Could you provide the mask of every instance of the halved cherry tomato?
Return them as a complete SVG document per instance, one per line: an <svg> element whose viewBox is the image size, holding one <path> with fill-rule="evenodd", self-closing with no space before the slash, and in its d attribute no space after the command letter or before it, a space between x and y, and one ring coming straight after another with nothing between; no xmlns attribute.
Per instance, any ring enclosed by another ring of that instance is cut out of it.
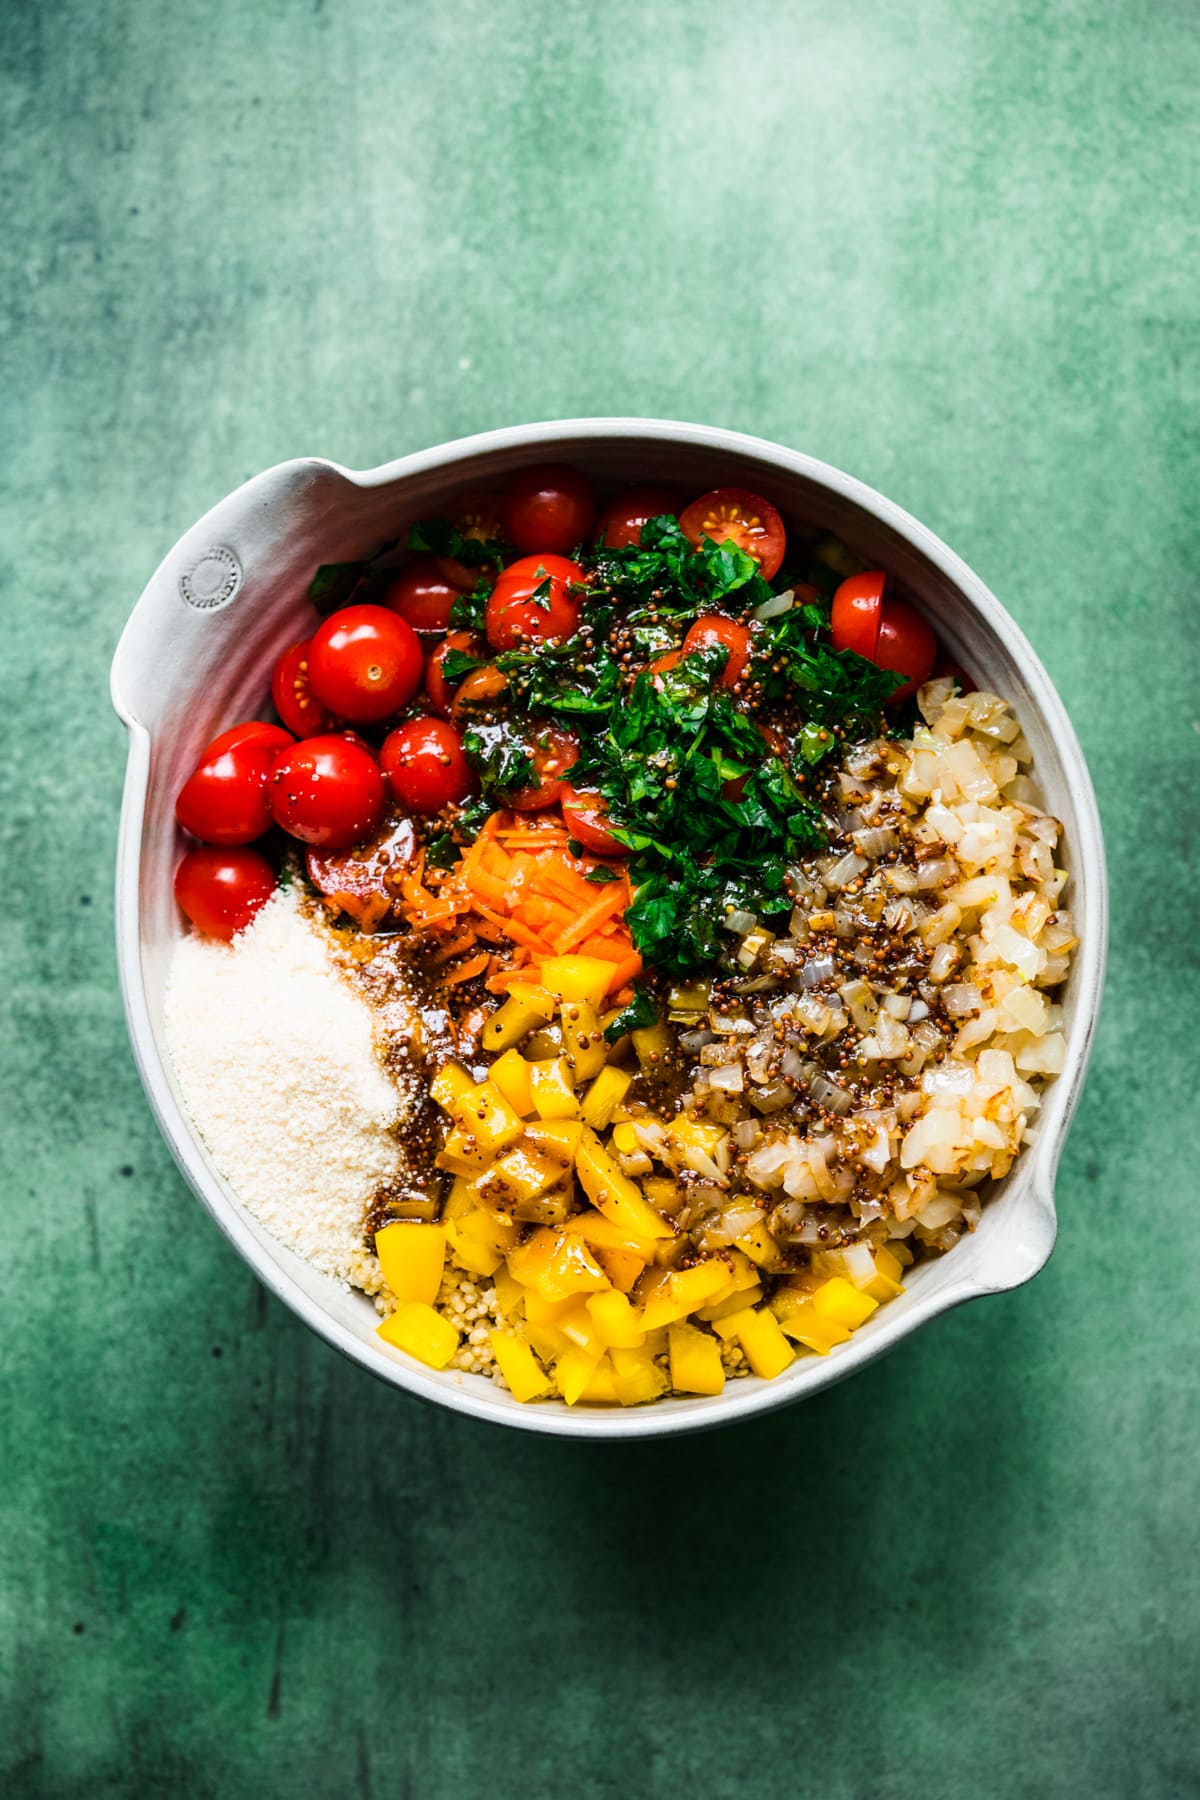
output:
<svg viewBox="0 0 1200 1800"><path fill-rule="evenodd" d="M174 877L175 899L188 918L203 933L227 941L246 928L277 888L277 877L270 863L259 852L249 849L219 849L202 847L188 851L179 864Z"/></svg>
<svg viewBox="0 0 1200 1800"><path fill-rule="evenodd" d="M271 769L277 756L295 743L290 733L277 726L255 720L223 732L206 747L195 770L181 789L176 802L176 817L182 828L208 843L225 846L248 844L265 833L272 823L268 786Z"/></svg>
<svg viewBox="0 0 1200 1800"><path fill-rule="evenodd" d="M385 811L386 793L381 772L370 751L350 737L339 735L307 739L279 757L272 768L270 785L271 805L276 821L291 835L321 848L343 849L363 842L375 832Z"/></svg>
<svg viewBox="0 0 1200 1800"><path fill-rule="evenodd" d="M874 662L882 613L886 574L884 570L873 570L852 576L842 582L834 594L831 612L831 635L834 646L839 650L851 650Z"/></svg>
<svg viewBox="0 0 1200 1800"><path fill-rule="evenodd" d="M277 661L272 678L271 691L274 706L286 728L300 738L321 734L336 729L338 721L313 695L308 672L308 655L312 639L304 639L288 648Z"/></svg>
<svg viewBox="0 0 1200 1800"><path fill-rule="evenodd" d="M664 515L678 517L682 504L682 497L669 488L646 485L626 490L607 502L601 513L596 530L596 543L613 549L640 545L643 527L652 519Z"/></svg>
<svg viewBox="0 0 1200 1800"><path fill-rule="evenodd" d="M555 554L529 555L511 564L500 576L486 606L486 628L489 641L496 650L514 649L532 641L556 641L571 635L579 625L580 605L570 588L584 581L584 571L574 562Z"/></svg>
<svg viewBox="0 0 1200 1800"><path fill-rule="evenodd" d="M489 704L508 688L508 679L495 664L490 663L477 670L468 673L456 690L451 703L451 718L456 721L468 720L489 709Z"/></svg>
<svg viewBox="0 0 1200 1800"><path fill-rule="evenodd" d="M653 685L657 691L662 691L663 685L660 677L676 667L682 659L684 653L682 649L676 649L665 653L651 661L647 666L646 672L650 674L653 680Z"/></svg>
<svg viewBox="0 0 1200 1800"><path fill-rule="evenodd" d="M402 617L382 606L358 605L340 609L323 622L311 640L308 658L310 682L314 696L339 717L355 723L369 723L387 718L412 698L421 682L423 660L416 632Z"/></svg>
<svg viewBox="0 0 1200 1800"><path fill-rule="evenodd" d="M381 604L401 617L417 632L444 632L449 626L451 609L460 591L443 575L436 558L424 555L410 563L389 582L381 597Z"/></svg>
<svg viewBox="0 0 1200 1800"><path fill-rule="evenodd" d="M366 930L375 929L389 914L397 894L397 878L415 862L417 851L416 833L410 817L393 814L368 842L349 851L324 852L310 847L305 858L309 878L324 897L359 921Z"/></svg>
<svg viewBox="0 0 1200 1800"><path fill-rule="evenodd" d="M873 659L880 666L909 677L905 684L888 697L888 705L896 705L908 699L928 679L936 660L938 647L935 634L925 619L911 606L902 600L887 598L883 604L878 641Z"/></svg>
<svg viewBox="0 0 1200 1800"><path fill-rule="evenodd" d="M380 753L380 763L396 801L413 813L435 813L451 802L462 801L475 785L475 773L463 749L462 738L452 725L437 717L411 720L387 736Z"/></svg>
<svg viewBox="0 0 1200 1800"><path fill-rule="evenodd" d="M449 716L454 695L463 678L459 676L452 684L446 681L443 670L446 659L453 653L473 658L481 664L486 663L489 653L485 639L478 633L462 630L449 633L444 640L433 652L425 668L425 688L434 707L444 718Z"/></svg>
<svg viewBox="0 0 1200 1800"><path fill-rule="evenodd" d="M728 652L725 665L719 677L719 684L731 689L739 682L746 669L751 647L751 634L747 627L721 614L708 614L697 618L688 631L683 641L682 652L684 656L709 648L723 648Z"/></svg>
<svg viewBox="0 0 1200 1800"><path fill-rule="evenodd" d="M529 751L537 779L535 783L505 794L505 802L510 808L520 811L541 810L554 804L561 796L565 786L564 776L579 758L580 744L575 734L550 726L536 729Z"/></svg>
<svg viewBox="0 0 1200 1800"><path fill-rule="evenodd" d="M578 471L564 464L548 463L519 471L510 478L504 490L502 511L504 535L517 549L526 552L567 552L587 539L595 514L595 500L591 483Z"/></svg>
<svg viewBox="0 0 1200 1800"><path fill-rule="evenodd" d="M586 849L598 855L627 856L629 851L612 834L607 824L608 810L606 801L597 793L577 790L564 783L561 799L563 817L569 834Z"/></svg>
<svg viewBox="0 0 1200 1800"><path fill-rule="evenodd" d="M786 546L786 533L780 514L769 501L749 490L730 487L711 491L689 505L680 516L680 526L691 543L699 548L705 536L719 543L730 539L759 563L762 577L769 581L781 566Z"/></svg>
<svg viewBox="0 0 1200 1800"><path fill-rule="evenodd" d="M503 538L502 496L496 490L475 490L462 495L448 507L446 516L461 535L474 542L492 543ZM481 578L494 573L494 565L472 566L451 557L438 557L436 561L443 577L460 592L470 592Z"/></svg>

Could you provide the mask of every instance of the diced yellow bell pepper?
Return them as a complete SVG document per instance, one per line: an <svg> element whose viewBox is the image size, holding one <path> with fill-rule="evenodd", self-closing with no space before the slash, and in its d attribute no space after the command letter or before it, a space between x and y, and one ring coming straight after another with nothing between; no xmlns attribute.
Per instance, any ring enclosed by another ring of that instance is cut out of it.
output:
<svg viewBox="0 0 1200 1800"><path fill-rule="evenodd" d="M576 1404L582 1397L601 1359L602 1352L585 1350L574 1344L570 1344L560 1354L555 1364L554 1379L562 1398L570 1405Z"/></svg>
<svg viewBox="0 0 1200 1800"><path fill-rule="evenodd" d="M506 1320L511 1319L523 1310L527 1291L512 1275L506 1266L501 1265L494 1273L492 1283L501 1315Z"/></svg>
<svg viewBox="0 0 1200 1800"><path fill-rule="evenodd" d="M822 1284L813 1294L813 1305L821 1316L840 1324L853 1331L877 1310L878 1302L843 1277L838 1276Z"/></svg>
<svg viewBox="0 0 1200 1800"><path fill-rule="evenodd" d="M460 1127L471 1135L489 1156L496 1156L518 1142L525 1129L523 1120L494 1083L488 1080L477 1085L456 1101L455 1116Z"/></svg>
<svg viewBox="0 0 1200 1800"><path fill-rule="evenodd" d="M645 1342L645 1333L637 1312L623 1292L612 1290L589 1295L586 1305L600 1339L606 1347L640 1348Z"/></svg>
<svg viewBox="0 0 1200 1800"><path fill-rule="evenodd" d="M560 1238L539 1285L544 1293L551 1294L556 1291L563 1295L584 1292L597 1292L609 1287L608 1278L585 1242L577 1236L563 1233Z"/></svg>
<svg viewBox="0 0 1200 1800"><path fill-rule="evenodd" d="M905 1241L901 1239L892 1239L887 1247L890 1254L900 1263L902 1268L910 1267L914 1261L914 1253Z"/></svg>
<svg viewBox="0 0 1200 1800"><path fill-rule="evenodd" d="M617 1400L615 1378L611 1362L607 1356L602 1356L580 1398L587 1404L614 1404Z"/></svg>
<svg viewBox="0 0 1200 1800"><path fill-rule="evenodd" d="M664 1373L654 1362L648 1348L624 1349L615 1346L609 1353L613 1371L613 1381L617 1399L625 1406L649 1402L659 1397L667 1388L668 1382Z"/></svg>
<svg viewBox="0 0 1200 1800"><path fill-rule="evenodd" d="M514 1278L526 1286L535 1286L547 1269L559 1241L559 1233L551 1229L542 1229L533 1233L529 1239L508 1255L507 1262L510 1272Z"/></svg>
<svg viewBox="0 0 1200 1800"><path fill-rule="evenodd" d="M546 1024L553 1015L553 1007L545 1011L541 1005L531 1004L530 999L510 993L504 1002L488 1019L484 1025L480 1038L482 1049L491 1052L501 1052L513 1047L535 1030Z"/></svg>
<svg viewBox="0 0 1200 1800"><path fill-rule="evenodd" d="M583 1119L593 1130L600 1131L609 1125L618 1106L623 1100L632 1082L632 1077L628 1072L613 1066L604 1066L598 1073L585 1094L581 1107Z"/></svg>
<svg viewBox="0 0 1200 1800"><path fill-rule="evenodd" d="M567 1059L563 1056L530 1064L531 1091L536 1111L541 1120L571 1119L578 1117L578 1107L574 1091L574 1078Z"/></svg>
<svg viewBox="0 0 1200 1800"><path fill-rule="evenodd" d="M886 1245L876 1249L874 1253L875 1274L872 1279L863 1286L863 1291L881 1304L902 1292L902 1282L903 1266Z"/></svg>
<svg viewBox="0 0 1200 1800"><path fill-rule="evenodd" d="M640 1142L633 1122L627 1120L617 1124L613 1128L610 1141L612 1149L622 1155L635 1154L641 1147Z"/></svg>
<svg viewBox="0 0 1200 1800"><path fill-rule="evenodd" d="M768 1270L778 1270L785 1267L785 1260L778 1244L763 1219L747 1232L737 1238L736 1244L753 1263Z"/></svg>
<svg viewBox="0 0 1200 1800"><path fill-rule="evenodd" d="M588 1208L573 1216L567 1223L566 1230L582 1237L594 1249L607 1249L628 1252L638 1257L643 1267L654 1258L655 1240L637 1236L594 1209Z"/></svg>
<svg viewBox="0 0 1200 1800"><path fill-rule="evenodd" d="M548 1299L539 1289L526 1289L525 1316L527 1325L540 1328L559 1327L561 1320L580 1305L578 1298L572 1295L557 1299Z"/></svg>
<svg viewBox="0 0 1200 1800"><path fill-rule="evenodd" d="M570 1345L569 1340L553 1325L537 1325L527 1322L523 1327L524 1335L541 1360L547 1364L552 1364Z"/></svg>
<svg viewBox="0 0 1200 1800"><path fill-rule="evenodd" d="M561 1002L586 1002L598 1011L603 1005L613 971L612 963L578 954L544 960L540 969L542 985Z"/></svg>
<svg viewBox="0 0 1200 1800"><path fill-rule="evenodd" d="M529 1075L529 1066L516 1048L509 1048L498 1058L489 1071L489 1079L503 1095L512 1108L526 1119L534 1110Z"/></svg>
<svg viewBox="0 0 1200 1800"><path fill-rule="evenodd" d="M482 1177L477 1173L471 1176L456 1174L443 1209L443 1218L448 1220L459 1218L476 1209L479 1203L478 1182Z"/></svg>
<svg viewBox="0 0 1200 1800"><path fill-rule="evenodd" d="M436 1299L443 1275L446 1253L446 1231L444 1225L420 1222L398 1221L384 1226L375 1232L375 1249L385 1281L398 1301L420 1301L431 1305Z"/></svg>
<svg viewBox="0 0 1200 1800"><path fill-rule="evenodd" d="M473 1088L475 1084L469 1073L455 1062L446 1062L435 1074L430 1084L430 1094L435 1103L447 1111L453 1113L457 1101Z"/></svg>
<svg viewBox="0 0 1200 1800"><path fill-rule="evenodd" d="M477 1189L481 1200L489 1206L502 1212L511 1212L519 1201L541 1193L560 1179L563 1165L536 1148L522 1143L495 1162L478 1180Z"/></svg>
<svg viewBox="0 0 1200 1800"><path fill-rule="evenodd" d="M661 1211L672 1213L680 1206L683 1191L680 1185L672 1175L646 1177L642 1183L643 1194L649 1202Z"/></svg>
<svg viewBox="0 0 1200 1800"><path fill-rule="evenodd" d="M573 1160L581 1139L583 1128L582 1120L567 1118L552 1118L531 1120L526 1126L525 1141L535 1146L549 1157L557 1159L561 1165L569 1165Z"/></svg>
<svg viewBox="0 0 1200 1800"><path fill-rule="evenodd" d="M436 1369L447 1367L459 1344L459 1333L451 1323L430 1305L416 1301L406 1301L399 1304L394 1312L378 1326L378 1335L422 1362Z"/></svg>
<svg viewBox="0 0 1200 1800"><path fill-rule="evenodd" d="M435 1167L457 1175L464 1175L470 1178L479 1176L490 1166L492 1159L490 1154L482 1149L475 1138L460 1126L455 1126L448 1135L443 1149L435 1159Z"/></svg>
<svg viewBox="0 0 1200 1800"><path fill-rule="evenodd" d="M603 1069L606 1063L608 1050L596 1008L587 1001L564 1002L560 1015L564 1045L578 1085L589 1081Z"/></svg>
<svg viewBox="0 0 1200 1800"><path fill-rule="evenodd" d="M645 1302L642 1312L643 1326L648 1331L686 1317L728 1285L728 1268L722 1260L714 1259L681 1271L672 1271Z"/></svg>
<svg viewBox="0 0 1200 1800"><path fill-rule="evenodd" d="M712 1303L698 1309L697 1316L706 1322L711 1323L755 1304L761 1299L763 1291L761 1285L757 1283L749 1288L739 1289L730 1284L728 1292L718 1296Z"/></svg>
<svg viewBox="0 0 1200 1800"><path fill-rule="evenodd" d="M773 1313L764 1307L745 1310L715 1324L713 1328L723 1336L728 1335L722 1327L736 1326L736 1330L728 1334L736 1336L753 1372L766 1380L776 1378L794 1359L794 1352L784 1336Z"/></svg>
<svg viewBox="0 0 1200 1800"><path fill-rule="evenodd" d="M488 1245L505 1255L517 1245L520 1237L520 1227L510 1220L499 1217L483 1208L479 1208L455 1222L460 1239L465 1238Z"/></svg>
<svg viewBox="0 0 1200 1800"><path fill-rule="evenodd" d="M639 1062L643 1068L658 1066L671 1049L671 1036L668 1026L660 1019L652 1026L634 1030L632 1034L634 1049Z"/></svg>
<svg viewBox="0 0 1200 1800"><path fill-rule="evenodd" d="M547 1022L553 1018L558 1006L558 1000L540 983L528 982L513 982L509 988L508 993L539 1013Z"/></svg>
<svg viewBox="0 0 1200 1800"><path fill-rule="evenodd" d="M540 1193L516 1202L512 1209L513 1218L524 1223L555 1226L564 1225L574 1209L574 1182L568 1174Z"/></svg>
<svg viewBox="0 0 1200 1800"><path fill-rule="evenodd" d="M503 1263L503 1251L470 1234L463 1234L464 1219L446 1221L447 1243L451 1257L455 1264L471 1273L485 1277L491 1277Z"/></svg>
<svg viewBox="0 0 1200 1800"><path fill-rule="evenodd" d="M665 1326L647 1332L646 1341L644 1348L652 1357L666 1353L668 1347L667 1340L667 1329Z"/></svg>
<svg viewBox="0 0 1200 1800"><path fill-rule="evenodd" d="M494 1358L507 1385L516 1400L523 1403L544 1397L552 1391L552 1384L528 1345L510 1333L493 1329L489 1334L489 1342Z"/></svg>
<svg viewBox="0 0 1200 1800"><path fill-rule="evenodd" d="M562 1316L555 1322L557 1327L570 1342L589 1352L602 1352L605 1348L603 1340L582 1299L576 1299Z"/></svg>
<svg viewBox="0 0 1200 1800"><path fill-rule="evenodd" d="M619 1227L638 1238L663 1239L674 1237L674 1229L644 1199L636 1184L623 1175L596 1135L589 1130L584 1133L576 1159L576 1169L582 1186L597 1209Z"/></svg>
<svg viewBox="0 0 1200 1800"><path fill-rule="evenodd" d="M667 1128L668 1138L680 1152L690 1149L699 1149L711 1158L728 1136L726 1128L708 1122L692 1120L685 1114L680 1114L671 1120Z"/></svg>
<svg viewBox="0 0 1200 1800"><path fill-rule="evenodd" d="M796 1293L794 1304L782 1306L783 1296L777 1295L772 1298L771 1309L778 1316L782 1330L789 1337L822 1355L826 1355L838 1344L848 1341L851 1335L849 1328L819 1313L811 1299Z"/></svg>
<svg viewBox="0 0 1200 1800"><path fill-rule="evenodd" d="M596 1258L608 1275L614 1287L626 1295L631 1290L646 1266L639 1256L627 1250L597 1247L595 1251Z"/></svg>
<svg viewBox="0 0 1200 1800"><path fill-rule="evenodd" d="M720 1395L725 1384L725 1375L718 1341L712 1336L684 1323L674 1323L668 1329L668 1343L671 1386L678 1391L708 1395Z"/></svg>

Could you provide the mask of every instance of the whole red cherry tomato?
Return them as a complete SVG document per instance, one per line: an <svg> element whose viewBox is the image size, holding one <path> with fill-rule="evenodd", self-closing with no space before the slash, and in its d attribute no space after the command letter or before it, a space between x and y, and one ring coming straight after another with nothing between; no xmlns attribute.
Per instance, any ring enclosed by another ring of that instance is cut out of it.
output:
<svg viewBox="0 0 1200 1800"><path fill-rule="evenodd" d="M499 576L486 608L486 629L489 642L498 650L517 648L532 641L556 641L572 635L579 623L580 605L570 588L584 581L584 573L579 565L557 554L528 555L512 564Z"/></svg>
<svg viewBox="0 0 1200 1800"><path fill-rule="evenodd" d="M450 632L433 652L425 668L425 688L434 707L444 718L449 716L454 694L464 677L460 673L451 681L447 681L443 667L450 656L469 657L482 666L488 661L489 651L486 641L480 634L464 630Z"/></svg>
<svg viewBox="0 0 1200 1800"><path fill-rule="evenodd" d="M271 691L274 706L286 728L300 738L321 734L336 729L338 721L313 695L309 678L308 657L311 639L304 639L285 650L276 663L272 678Z"/></svg>
<svg viewBox="0 0 1200 1800"><path fill-rule="evenodd" d="M460 535L474 542L488 544L503 539L502 496L496 490L478 490L463 494L449 505L446 515ZM460 592L470 592L481 577L491 577L495 572L495 564L471 565L454 558L439 556L436 560L442 576Z"/></svg>
<svg viewBox="0 0 1200 1800"><path fill-rule="evenodd" d="M719 685L729 688L735 687L745 672L751 648L751 634L747 627L721 614L711 614L698 617L688 631L683 642L682 651L684 656L709 648L723 648L728 652L725 665L719 677Z"/></svg>
<svg viewBox="0 0 1200 1800"><path fill-rule="evenodd" d="M585 476L567 465L549 463L521 470L510 478L504 490L502 511L504 534L508 542L523 552L567 552L587 539L596 513L593 488Z"/></svg>
<svg viewBox="0 0 1200 1800"><path fill-rule="evenodd" d="M397 614L379 605L355 605L338 610L323 622L311 640L308 658L311 687L315 698L341 718L357 724L385 719L405 705L418 690L424 668L419 641L412 627Z"/></svg>
<svg viewBox="0 0 1200 1800"><path fill-rule="evenodd" d="M218 849L202 847L188 851L179 864L173 881L176 900L187 917L203 933L227 941L247 927L275 890L278 878L267 859L252 849Z"/></svg>
<svg viewBox="0 0 1200 1800"><path fill-rule="evenodd" d="M388 585L382 595L381 604L399 615L417 632L444 632L449 627L451 610L460 590L446 578L434 557L426 556L417 559L405 567Z"/></svg>
<svg viewBox="0 0 1200 1800"><path fill-rule="evenodd" d="M492 709L491 704L509 686L507 677L493 662L467 674L455 691L451 704L451 720L468 720Z"/></svg>
<svg viewBox="0 0 1200 1800"><path fill-rule="evenodd" d="M640 545L643 527L653 518L665 515L678 518L683 498L669 488L646 485L625 490L606 503L600 515L596 530L596 543L613 549Z"/></svg>
<svg viewBox="0 0 1200 1800"><path fill-rule="evenodd" d="M475 785L475 774L463 748L462 738L452 725L439 718L422 718L409 721L387 736L380 753L380 763L396 801L412 813L434 813L452 802L463 800Z"/></svg>
<svg viewBox="0 0 1200 1800"><path fill-rule="evenodd" d="M834 646L840 650L849 649L870 660L874 661L882 613L886 574L884 570L872 570L850 577L841 583L834 595L831 612L831 635Z"/></svg>
<svg viewBox="0 0 1200 1800"><path fill-rule="evenodd" d="M597 793L577 790L564 783L561 800L563 817L569 834L585 848L595 854L613 856L627 856L629 851L613 835L607 824L608 812L607 802Z"/></svg>
<svg viewBox="0 0 1200 1800"><path fill-rule="evenodd" d="M194 772L181 789L176 802L176 816L180 825L193 835L209 843L226 846L248 844L268 831L272 818L267 785L274 759L295 742L290 733L279 727L255 720L223 732L206 747Z"/></svg>
<svg viewBox="0 0 1200 1800"><path fill-rule="evenodd" d="M662 675L675 668L681 661L684 653L681 648L664 653L647 664L647 672L652 678L655 690L663 691Z"/></svg>
<svg viewBox="0 0 1200 1800"><path fill-rule="evenodd" d="M888 705L895 705L907 700L929 677L936 661L938 648L935 634L925 619L910 605L902 600L884 598L878 641L873 659L880 667L908 676L908 680L888 697Z"/></svg>
<svg viewBox="0 0 1200 1800"><path fill-rule="evenodd" d="M549 725L536 730L529 749L536 779L532 784L505 794L505 802L510 808L520 811L533 811L545 809L558 801L565 787L564 776L579 758L581 744L574 734Z"/></svg>
<svg viewBox="0 0 1200 1800"><path fill-rule="evenodd" d="M719 543L730 539L759 563L761 576L769 581L781 566L786 546L786 532L780 514L769 501L749 490L730 487L710 491L689 505L680 516L680 527L691 543L698 549L705 537Z"/></svg>
<svg viewBox="0 0 1200 1800"><path fill-rule="evenodd" d="M367 840L379 826L385 808L386 793L380 769L367 748L347 735L308 738L278 758L271 772L270 790L273 815L284 830L305 842L326 849L343 849Z"/></svg>

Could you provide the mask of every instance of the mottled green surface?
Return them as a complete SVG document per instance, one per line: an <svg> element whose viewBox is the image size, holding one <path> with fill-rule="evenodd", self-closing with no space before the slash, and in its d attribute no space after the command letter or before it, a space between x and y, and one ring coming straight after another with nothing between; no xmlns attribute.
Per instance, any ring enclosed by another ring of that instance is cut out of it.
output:
<svg viewBox="0 0 1200 1800"><path fill-rule="evenodd" d="M1197 1792L1198 1617L1195 1090L1197 307L1197 34L1188 0L933 0L401 3L396 0L6 0L1 22L4 167L1 834L7 882L0 1034L4 1343L0 1389L0 1787L23 1795L462 1795L1167 1796ZM261 466L312 451L361 467L464 432L519 420L602 412L656 413L741 426L813 452L874 482L946 536L1028 628L1075 718L1098 785L1112 855L1115 940L1107 1008L1091 1080L1062 1165L1060 1249L1031 1288L954 1315L845 1387L764 1423L674 1445L611 1449L533 1441L425 1410L339 1361L260 1290L183 1187L149 1118L123 1037L111 946L110 876L124 744L106 703L107 662L126 610L163 551L210 503Z"/></svg>

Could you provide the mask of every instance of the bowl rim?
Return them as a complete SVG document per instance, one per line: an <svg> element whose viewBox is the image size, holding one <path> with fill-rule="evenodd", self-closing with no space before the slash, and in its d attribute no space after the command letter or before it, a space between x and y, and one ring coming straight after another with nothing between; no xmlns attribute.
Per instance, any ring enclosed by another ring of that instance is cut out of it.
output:
<svg viewBox="0 0 1200 1800"><path fill-rule="evenodd" d="M663 1437L731 1424L813 1396L868 1365L932 1319L975 1297L1010 1290L1030 1279L1046 1264L1055 1240L1054 1177L1065 1138L1084 1081L1099 1018L1107 950L1108 900L1102 827L1087 765L1063 702L1024 633L974 571L921 522L864 482L801 451L726 428L662 419L619 416L545 421L495 429L427 448L361 472L322 458L295 458L254 477L220 501L168 551L131 612L113 660L111 701L130 734L116 865L116 929L118 964L129 1038L150 1107L184 1178L257 1277L319 1336L369 1373L418 1397L492 1424L558 1437L599 1440ZM200 1139L181 1112L158 1052L141 972L139 884L143 817L150 776L150 733L123 692L123 651L137 616L157 604L161 575L177 561L182 545L219 530L221 516L250 489L275 480L323 471L364 491L502 450L582 447L601 440L692 446L773 466L820 486L894 532L940 573L991 626L1020 670L1031 703L1053 744L1077 804L1077 828L1071 844L1073 883L1086 884L1090 914L1087 934L1075 954L1075 1013L1064 1067L1052 1085L1054 1124L1021 1153L1033 1161L1029 1201L1035 1215L1030 1239L1005 1269L979 1270L947 1284L897 1318L880 1315L871 1333L855 1337L833 1357L804 1361L804 1380L729 1382L721 1396L618 1410L502 1405L465 1376L460 1385L443 1385L423 1367L351 1332L264 1252L237 1204L198 1153Z"/></svg>

